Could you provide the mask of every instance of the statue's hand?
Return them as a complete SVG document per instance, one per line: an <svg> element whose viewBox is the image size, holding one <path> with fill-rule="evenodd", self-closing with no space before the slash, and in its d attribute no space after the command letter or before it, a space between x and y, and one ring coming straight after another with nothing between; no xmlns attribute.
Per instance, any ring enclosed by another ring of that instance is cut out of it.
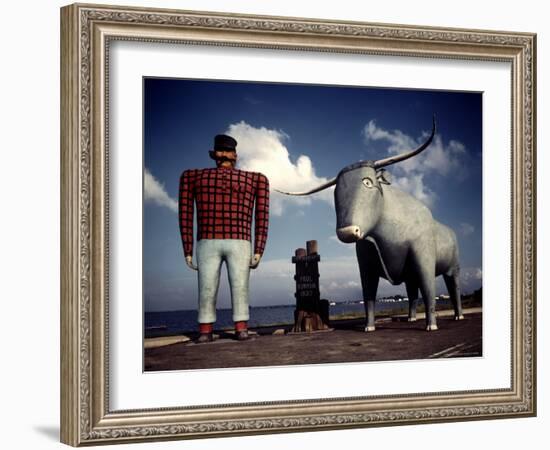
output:
<svg viewBox="0 0 550 450"><path fill-rule="evenodd" d="M251 257L250 268L254 269L257 268L260 262L261 256L261 254L254 254L252 258Z"/></svg>
<svg viewBox="0 0 550 450"><path fill-rule="evenodd" d="M193 264L193 260L192 256L186 256L185 258L187 266L192 269L196 271L198 270L198 267Z"/></svg>

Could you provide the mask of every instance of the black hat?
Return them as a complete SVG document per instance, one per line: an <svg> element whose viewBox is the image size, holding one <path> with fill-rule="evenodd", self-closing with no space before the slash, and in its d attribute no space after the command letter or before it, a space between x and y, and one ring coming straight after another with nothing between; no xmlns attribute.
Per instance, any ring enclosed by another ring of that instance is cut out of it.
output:
<svg viewBox="0 0 550 450"><path fill-rule="evenodd" d="M215 136L214 143L214 150L227 151L236 151L237 141L233 138L227 135L221 134Z"/></svg>

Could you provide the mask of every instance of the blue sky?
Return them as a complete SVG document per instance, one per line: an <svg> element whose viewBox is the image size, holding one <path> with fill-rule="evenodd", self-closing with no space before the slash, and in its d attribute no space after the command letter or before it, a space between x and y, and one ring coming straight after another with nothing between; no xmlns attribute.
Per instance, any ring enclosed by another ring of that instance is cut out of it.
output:
<svg viewBox="0 0 550 450"><path fill-rule="evenodd" d="M431 129L432 114L437 116L437 134L431 146L419 156L389 168L393 184L426 203L436 219L454 229L459 240L462 291L468 293L480 287L482 280L482 94L474 93L376 88L144 78L144 222L143 257L145 311L195 309L197 304L197 275L185 265L177 217L177 193L180 174L185 169L214 167L208 154L216 134L227 133L238 139L238 168L263 172L273 187L285 190L305 190L336 176L341 167L363 159L378 159L413 148L423 141ZM288 198L272 192L269 235L266 250L259 268L251 273L251 306L258 306L294 303L292 254L309 239L319 240L321 297L340 301L361 299L361 291L354 245L340 243L335 236L335 214L331 189L307 198ZM218 299L218 307L231 306L224 268ZM381 282L378 295L404 293L404 287ZM442 281L438 280L438 293L446 293Z"/></svg>

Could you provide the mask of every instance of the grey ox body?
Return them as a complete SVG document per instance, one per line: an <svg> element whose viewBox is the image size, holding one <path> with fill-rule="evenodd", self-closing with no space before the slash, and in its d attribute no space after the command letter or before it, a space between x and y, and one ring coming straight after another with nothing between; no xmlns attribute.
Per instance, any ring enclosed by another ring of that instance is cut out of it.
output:
<svg viewBox="0 0 550 450"><path fill-rule="evenodd" d="M459 259L457 239L453 230L435 220L427 206L412 196L390 185L389 177L384 167L415 156L429 146L435 134L435 118L431 134L424 144L412 151L376 161L362 161L343 168L336 178L307 192L281 192L288 195L310 195L336 184L334 193L337 224L336 232L339 239L346 243L355 243L366 314L366 331L375 331L375 303L380 276L395 285L405 283L409 302L409 321L416 321L416 309L419 290L424 301L426 313L426 331L437 330L435 307L435 277L442 274L454 308L455 320L463 320L459 282Z"/></svg>

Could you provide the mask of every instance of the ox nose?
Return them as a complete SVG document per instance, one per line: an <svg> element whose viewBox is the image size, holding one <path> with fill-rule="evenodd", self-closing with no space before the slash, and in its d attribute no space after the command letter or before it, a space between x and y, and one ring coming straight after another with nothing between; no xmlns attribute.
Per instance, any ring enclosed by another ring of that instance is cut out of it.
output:
<svg viewBox="0 0 550 450"><path fill-rule="evenodd" d="M338 238L343 242L348 243L355 242L361 238L361 231L359 227L355 225L339 228L336 230Z"/></svg>

